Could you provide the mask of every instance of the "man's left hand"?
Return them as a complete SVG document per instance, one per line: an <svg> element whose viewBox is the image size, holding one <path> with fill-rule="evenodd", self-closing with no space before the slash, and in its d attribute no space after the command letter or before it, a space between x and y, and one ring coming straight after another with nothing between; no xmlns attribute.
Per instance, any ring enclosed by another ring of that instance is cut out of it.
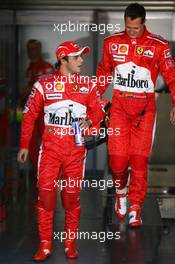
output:
<svg viewBox="0 0 175 264"><path fill-rule="evenodd" d="M92 125L92 121L90 120L82 120L79 122L79 126L81 130L87 129Z"/></svg>
<svg viewBox="0 0 175 264"><path fill-rule="evenodd" d="M171 125L175 125L175 107L173 107L170 113L170 122L173 124Z"/></svg>

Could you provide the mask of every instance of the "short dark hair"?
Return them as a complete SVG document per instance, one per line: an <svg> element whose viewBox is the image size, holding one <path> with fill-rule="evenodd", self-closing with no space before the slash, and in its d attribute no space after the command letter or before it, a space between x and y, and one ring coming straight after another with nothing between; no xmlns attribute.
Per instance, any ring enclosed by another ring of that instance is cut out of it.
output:
<svg viewBox="0 0 175 264"><path fill-rule="evenodd" d="M27 43L27 47L28 47L32 44L34 44L38 46L41 51L42 45L40 41L36 39L29 39Z"/></svg>
<svg viewBox="0 0 175 264"><path fill-rule="evenodd" d="M55 66L56 69L59 69L61 65L61 60L58 60ZM68 62L69 61L68 56L63 57L62 59L67 61Z"/></svg>
<svg viewBox="0 0 175 264"><path fill-rule="evenodd" d="M126 17L130 17L131 19L132 20L133 20L140 17L143 24L144 21L145 23L146 12L145 8L141 5L137 3L133 3L129 5L128 5L126 9L125 10L124 18L126 19Z"/></svg>

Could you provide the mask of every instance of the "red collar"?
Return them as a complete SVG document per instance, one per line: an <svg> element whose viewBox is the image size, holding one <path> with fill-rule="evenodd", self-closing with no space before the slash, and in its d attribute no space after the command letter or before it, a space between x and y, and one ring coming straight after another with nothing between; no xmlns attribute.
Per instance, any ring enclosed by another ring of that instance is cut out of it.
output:
<svg viewBox="0 0 175 264"><path fill-rule="evenodd" d="M124 39L128 39L126 40L132 44L142 44L148 35L150 34L147 29L145 25L144 27L144 31L141 37L133 39L129 37L126 31L124 31L125 33L123 36Z"/></svg>

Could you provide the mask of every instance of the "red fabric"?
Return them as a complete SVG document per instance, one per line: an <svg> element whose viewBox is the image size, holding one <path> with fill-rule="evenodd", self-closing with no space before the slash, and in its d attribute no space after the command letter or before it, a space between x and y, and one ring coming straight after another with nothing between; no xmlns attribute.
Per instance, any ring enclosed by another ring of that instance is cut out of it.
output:
<svg viewBox="0 0 175 264"><path fill-rule="evenodd" d="M39 147L41 139L44 129L44 117L43 113L41 113L38 118L36 122L35 120L34 130L33 128L32 137L30 142L29 151L29 156L31 160L33 165L34 175L36 175L37 171L38 163Z"/></svg>
<svg viewBox="0 0 175 264"><path fill-rule="evenodd" d="M0 133L0 146L2 146L6 144L6 140L7 130L8 126L9 126L8 113L7 111L2 112L4 113L0 113L0 122L1 126Z"/></svg>
<svg viewBox="0 0 175 264"><path fill-rule="evenodd" d="M148 158L143 156L135 155L131 155L130 160L131 169L130 182L129 189L129 193L128 197L132 205L133 204L139 204L139 205L143 203L146 194L147 188L147 168Z"/></svg>
<svg viewBox="0 0 175 264"><path fill-rule="evenodd" d="M43 208L41 203L38 200L37 207L37 215L38 221L39 237L40 241L52 241L53 225L53 221L54 211L48 211Z"/></svg>
<svg viewBox="0 0 175 264"><path fill-rule="evenodd" d="M43 60L44 59L39 59L39 60L35 62L31 62L29 66L26 71L26 75L28 80L29 85L32 87L34 83L38 80L39 76L49 73L54 71L54 70L53 66L49 63Z"/></svg>
<svg viewBox="0 0 175 264"><path fill-rule="evenodd" d="M43 132L44 126L43 114L42 112L35 123L35 127L34 128L33 133L30 144L29 152L29 156L31 160L33 165L34 175L36 175L38 163L39 147L39 141L41 138ZM28 83L31 87L31 89L33 85L41 75L49 73L54 71L54 70L53 66L49 63L43 60L44 59L39 59L39 60L35 62L31 62L29 66L26 71L26 75L28 80Z"/></svg>
<svg viewBox="0 0 175 264"><path fill-rule="evenodd" d="M37 119L43 108L45 108L44 119L45 117L45 126L47 127L51 126L52 129L55 130L54 128L67 129L71 128L71 124L73 120L81 120L82 118L86 118L86 115L92 121L92 125L96 125L100 120L103 120L105 113L102 108L100 99L96 92L96 88L93 83L81 83L81 78L79 83L74 83L66 82L62 83L61 80L67 76L62 76L58 71L47 76L42 78L33 86L33 90L30 95L24 111L21 132L21 148L28 148L32 135L32 130L34 126L35 120ZM73 109L71 115L69 108ZM78 81L78 75L77 78Z"/></svg>
<svg viewBox="0 0 175 264"><path fill-rule="evenodd" d="M155 84L159 71L160 71L169 87L171 93L173 105L175 105L175 64L170 54L168 42L159 36L153 34L147 31L146 27L144 33L140 38L135 39L131 39L125 31L105 38L104 42L102 59L97 69L97 75L100 79L101 76L105 77L105 85L99 83L98 88L101 94L106 90L109 84L107 77L113 75L114 79L114 89L122 91L141 93L141 92L154 93ZM132 85L134 81L138 81L138 86Z"/></svg>
<svg viewBox="0 0 175 264"><path fill-rule="evenodd" d="M143 156L137 155L122 156L116 155L111 155L110 158L110 166L112 173L113 181L119 183L119 187L117 189L121 190L125 188L127 184L128 180L129 173L128 172L128 167L130 164L131 170L130 175L130 179L128 197L131 204L137 204L139 205L143 203L146 194L147 186L147 168L148 158Z"/></svg>
<svg viewBox="0 0 175 264"><path fill-rule="evenodd" d="M151 97L148 99L149 101L143 116L141 116L141 112L144 108L147 103L146 97L142 98L129 98L118 95L113 97L112 106L110 117L110 123L109 127L113 129L114 132L111 136L109 133L108 146L110 155L114 155L127 156L135 154L144 156L148 157L150 154L153 138L153 129L155 121L155 99Z"/></svg>
<svg viewBox="0 0 175 264"><path fill-rule="evenodd" d="M80 201L79 192L68 192L64 190L63 190L61 194L62 194L62 203L63 207L65 210L65 232L70 236L66 238L69 239L73 240L76 238L79 224L80 220Z"/></svg>
<svg viewBox="0 0 175 264"><path fill-rule="evenodd" d="M81 180L83 179L85 152L85 147L75 147L74 137L66 136L62 139L58 136L54 136L53 133L47 132L44 133L45 138L40 151L39 162L38 179L39 197L40 203L43 209L42 217L47 219L51 222L53 217L52 214L48 214L48 210L50 210L49 213L54 210L55 204L55 198L57 191L58 186L60 183L60 187L63 186L62 195L62 200L63 206L65 210L65 231L76 232L79 224L80 212L80 203L79 196L81 189ZM47 227L41 224L40 229L40 237L42 237L42 240L48 240L50 237L50 226ZM59 180L60 171L62 171L62 176ZM53 136L55 141L53 143ZM62 184L60 180L62 180Z"/></svg>
<svg viewBox="0 0 175 264"><path fill-rule="evenodd" d="M49 240L51 237L51 225L46 226L46 223L51 223L53 219L52 210L48 212L46 208L50 210L53 206L48 204L50 194L40 196L40 190L43 191L56 192L58 186L58 182L60 171L62 172L62 182L64 182L64 186L62 195L63 199L63 205L65 208L65 215L66 219L65 224L65 230L75 231L78 227L80 214L80 208L78 199L81 188L81 181L83 176L85 160L85 146L76 146L74 135L60 133L61 131L68 132L68 129L72 129L72 120L78 120L88 115L94 125L104 118L105 113L101 107L101 102L97 94L93 83L76 84L67 82L63 84L61 81L61 74L57 72L41 78L39 80L34 86L25 108L21 128L21 148L29 148L30 141L32 137L32 131L36 120L43 107L45 112L44 115L45 126L39 155L38 170L38 177L39 199L40 203L39 210L39 224L40 236L42 240ZM70 113L70 108L72 109L73 113Z"/></svg>
<svg viewBox="0 0 175 264"><path fill-rule="evenodd" d="M127 156L111 155L110 156L109 163L111 170L114 183L118 183L117 189L121 190L126 187L128 179L128 165L129 163L128 158Z"/></svg>
<svg viewBox="0 0 175 264"><path fill-rule="evenodd" d="M56 50L56 54L57 60L59 60L66 56L77 56L83 54L89 53L90 49L88 46L82 48L76 43L71 41L67 41L63 43L62 43L58 46Z"/></svg>

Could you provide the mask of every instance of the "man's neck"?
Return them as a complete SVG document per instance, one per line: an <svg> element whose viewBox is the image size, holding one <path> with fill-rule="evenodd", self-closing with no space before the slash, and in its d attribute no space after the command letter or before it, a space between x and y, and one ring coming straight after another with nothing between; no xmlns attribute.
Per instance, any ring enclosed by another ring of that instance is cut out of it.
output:
<svg viewBox="0 0 175 264"><path fill-rule="evenodd" d="M59 67L61 68L59 70L62 75L68 76L72 76L75 74L71 72L67 69L63 67Z"/></svg>
<svg viewBox="0 0 175 264"><path fill-rule="evenodd" d="M42 57L38 57L31 59L31 63L35 63L42 60Z"/></svg>

